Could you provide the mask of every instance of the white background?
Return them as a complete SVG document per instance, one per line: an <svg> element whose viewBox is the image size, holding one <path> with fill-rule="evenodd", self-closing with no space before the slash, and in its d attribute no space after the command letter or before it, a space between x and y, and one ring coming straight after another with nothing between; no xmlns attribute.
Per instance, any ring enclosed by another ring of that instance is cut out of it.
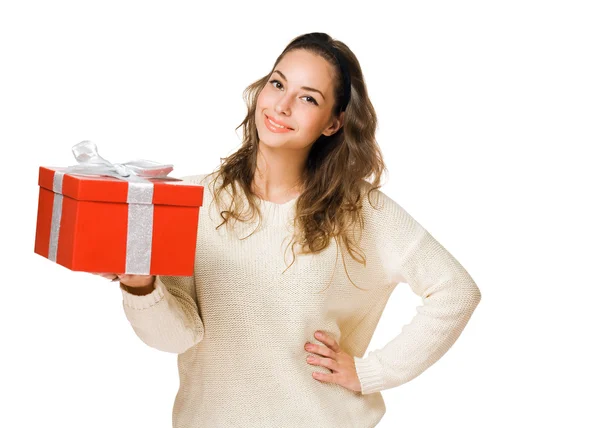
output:
<svg viewBox="0 0 600 428"><path fill-rule="evenodd" d="M102 156L117 163L140 158L175 164L174 177L209 172L240 146L241 130L234 132L247 111L241 95L247 85L268 72L278 54L295 35L321 30L346 43L359 58L380 123L377 135L389 173L382 190L406 209L464 265L482 290L482 300L460 338L445 356L413 381L383 392L388 411L378 427L461 427L598 426L598 338L600 178L597 153L600 134L599 14L593 1L414 2L404 3L320 1L276 2L36 1L3 2L0 8L0 133L3 172L0 261L2 269L1 427L170 427L173 401L179 384L175 356L152 349L138 339L125 317L119 285L89 274L71 271L33 253L37 210L39 166L65 166L75 164L70 147L83 140L95 141ZM400 285L391 297L368 351L382 347L413 317L420 299Z"/></svg>

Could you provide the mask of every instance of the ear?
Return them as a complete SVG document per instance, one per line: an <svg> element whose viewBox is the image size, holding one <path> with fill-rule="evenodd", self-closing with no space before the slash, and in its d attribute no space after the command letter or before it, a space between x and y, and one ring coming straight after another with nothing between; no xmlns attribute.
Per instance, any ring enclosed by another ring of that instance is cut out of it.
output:
<svg viewBox="0 0 600 428"><path fill-rule="evenodd" d="M338 116L334 117L331 124L321 133L326 136L330 136L336 133L342 126L345 112L341 112Z"/></svg>

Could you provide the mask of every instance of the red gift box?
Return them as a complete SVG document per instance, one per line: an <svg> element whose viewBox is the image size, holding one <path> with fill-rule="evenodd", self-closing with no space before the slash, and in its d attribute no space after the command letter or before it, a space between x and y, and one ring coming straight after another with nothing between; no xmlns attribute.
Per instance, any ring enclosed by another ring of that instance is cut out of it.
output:
<svg viewBox="0 0 600 428"><path fill-rule="evenodd" d="M69 172L60 172L67 168L39 167L39 197L35 247L36 253L74 271L159 275L189 276L193 275L199 213L202 204L204 187L168 177L146 179L141 182L133 182L109 176L82 175Z"/></svg>

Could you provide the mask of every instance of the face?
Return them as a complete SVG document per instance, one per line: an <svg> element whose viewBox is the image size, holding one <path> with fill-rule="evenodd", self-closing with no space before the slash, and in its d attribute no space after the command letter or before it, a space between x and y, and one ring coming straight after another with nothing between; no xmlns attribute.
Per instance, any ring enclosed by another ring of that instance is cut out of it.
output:
<svg viewBox="0 0 600 428"><path fill-rule="evenodd" d="M336 117L331 114L334 103L334 69L325 59L305 50L296 50L287 53L275 67L267 83L260 93L257 102L255 117L258 134L261 144L273 147L296 149L309 148L321 134L328 136L334 134L343 124L343 113ZM286 127L280 128L269 123L268 118Z"/></svg>

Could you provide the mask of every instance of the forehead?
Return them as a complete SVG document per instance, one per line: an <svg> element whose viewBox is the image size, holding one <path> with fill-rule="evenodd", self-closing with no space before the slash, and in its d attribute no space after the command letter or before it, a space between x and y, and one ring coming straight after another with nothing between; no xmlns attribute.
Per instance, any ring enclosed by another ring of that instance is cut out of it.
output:
<svg viewBox="0 0 600 428"><path fill-rule="evenodd" d="M333 92L333 84L334 70L329 62L320 56L311 52L301 49L286 53L275 67L274 70L280 70L285 76L290 84L300 86L307 86L316 88L324 92Z"/></svg>

